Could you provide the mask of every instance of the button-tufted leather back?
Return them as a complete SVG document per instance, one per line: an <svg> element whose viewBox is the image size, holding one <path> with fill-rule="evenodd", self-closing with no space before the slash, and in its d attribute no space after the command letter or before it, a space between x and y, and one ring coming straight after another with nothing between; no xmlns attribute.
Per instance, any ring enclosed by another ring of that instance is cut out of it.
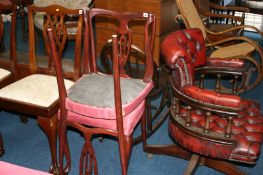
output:
<svg viewBox="0 0 263 175"><path fill-rule="evenodd" d="M202 66L206 64L206 59L205 42L200 29L187 29L185 30L180 30L172 33L167 36L163 41L161 45L161 53L164 58L167 59L166 61L170 67L175 70L172 71L173 77L181 77L181 80L176 79L172 79L174 87L178 89L178 91L182 87L186 85L192 85L193 81L193 68Z"/></svg>
<svg viewBox="0 0 263 175"><path fill-rule="evenodd" d="M206 64L206 53L205 42L201 32L201 30L196 28L197 29L189 29L181 30L174 32L170 34L165 38L163 43L162 43L164 51L162 54L166 55L168 50L173 50L172 54L176 54L174 53L179 49L177 47L181 48L179 53L180 53L182 57L193 63L194 68L202 66Z"/></svg>

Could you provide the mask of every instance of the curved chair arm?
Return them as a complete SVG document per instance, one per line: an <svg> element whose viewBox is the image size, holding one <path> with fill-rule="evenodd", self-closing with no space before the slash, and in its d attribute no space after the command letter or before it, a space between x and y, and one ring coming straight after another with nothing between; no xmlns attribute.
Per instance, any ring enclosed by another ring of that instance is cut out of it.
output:
<svg viewBox="0 0 263 175"><path fill-rule="evenodd" d="M191 61L190 55L180 46L176 44L173 44L173 40L166 40L166 42L162 42L161 47L161 54L164 59L165 59L166 63L171 69L175 69L176 66L175 65L178 59L182 57L185 58L185 62L187 60L188 62Z"/></svg>
<svg viewBox="0 0 263 175"><path fill-rule="evenodd" d="M240 97L235 95L225 94L218 93L212 90L203 89L196 86L186 86L184 87L180 90L176 88L173 84L173 81L177 81L178 77L173 77L172 75L171 85L173 89L172 93L173 93L176 98L180 100L179 101L184 103L195 108L207 111L213 112L218 114L225 115L238 116L239 113L242 108L242 105Z"/></svg>
<svg viewBox="0 0 263 175"><path fill-rule="evenodd" d="M242 29L251 29L258 33L263 39L263 32L257 28L253 26L249 25L238 25L240 26L235 26L231 28L218 32L214 32L206 28L205 29L208 34L213 35L220 35L235 31Z"/></svg>
<svg viewBox="0 0 263 175"><path fill-rule="evenodd" d="M234 59L238 59L246 61L254 65L257 73L258 73L257 77L254 82L250 84L249 87L247 87L245 91L247 91L254 88L263 78L263 51L261 47L254 41L248 38L241 36L237 36L239 37L232 37L228 38L215 42L206 44L206 47L209 47L214 49L217 46L231 42L241 41L245 41L252 45L254 48L255 46L255 51L258 53L259 57L258 59L255 58L248 55L239 56L235 56ZM231 58L226 58L229 59L233 59Z"/></svg>
<svg viewBox="0 0 263 175"><path fill-rule="evenodd" d="M182 88L182 92L189 97L196 100L200 102L200 103L213 105L218 106L216 105L223 107L221 108L226 108L231 107L229 108L234 108L238 109L240 106L240 104L241 100L239 96L227 94L221 94L216 92L212 90L204 89L202 89L196 86L184 86L186 87Z"/></svg>
<svg viewBox="0 0 263 175"><path fill-rule="evenodd" d="M211 43L206 43L206 47L213 47L218 46L223 44L227 44L227 43L235 41L235 42L239 41L243 41L247 42L253 46L255 47L255 49L258 53L260 57L260 71L262 71L263 69L263 51L261 47L254 41L246 37L240 36L236 36L238 37L233 37L227 38ZM248 57L244 56L239 56L237 57L239 58L235 57L237 59L243 59L243 60L249 57L247 56Z"/></svg>

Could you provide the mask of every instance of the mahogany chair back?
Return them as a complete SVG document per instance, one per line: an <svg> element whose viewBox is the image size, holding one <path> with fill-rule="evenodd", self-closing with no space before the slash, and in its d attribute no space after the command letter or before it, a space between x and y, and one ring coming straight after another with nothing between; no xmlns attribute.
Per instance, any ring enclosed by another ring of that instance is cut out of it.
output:
<svg viewBox="0 0 263 175"><path fill-rule="evenodd" d="M72 59L63 59L63 64L64 72L67 78L77 80L80 76L80 71L79 67L81 60L81 54L82 32L83 22L81 14L82 10L78 9L68 9L62 6L56 4L45 7L38 7L33 5L29 5L28 11L29 29L29 62L30 74L38 72L46 74L51 74L55 72L52 69L52 62L49 57L45 57L46 60L38 59L37 48L36 37L35 38L36 32L40 32L40 34L43 38L45 49L46 55L49 55L49 47L47 47L47 37L46 30L49 26L54 30L59 33L56 39L56 44L59 50L59 54L62 56L67 49L72 49L74 54ZM42 15L41 26L41 31L37 28L35 23L39 15ZM74 38L75 46L74 50L71 48L67 48L68 40L72 40Z"/></svg>

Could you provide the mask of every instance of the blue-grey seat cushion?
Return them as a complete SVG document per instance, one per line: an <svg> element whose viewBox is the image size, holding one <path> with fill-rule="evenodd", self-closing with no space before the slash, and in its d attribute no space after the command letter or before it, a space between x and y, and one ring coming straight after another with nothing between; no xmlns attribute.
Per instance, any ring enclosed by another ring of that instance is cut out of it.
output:
<svg viewBox="0 0 263 175"><path fill-rule="evenodd" d="M114 85L113 76L109 75L101 74L88 74L90 75L85 75L80 79L69 89L68 94L68 98L73 101L79 103L86 105L99 107L100 108L112 108L115 106L114 95ZM139 96L142 91L147 87L148 83L144 83L141 79L125 78L121 78L120 81L121 87L121 91L122 105L128 104L132 102L135 98Z"/></svg>

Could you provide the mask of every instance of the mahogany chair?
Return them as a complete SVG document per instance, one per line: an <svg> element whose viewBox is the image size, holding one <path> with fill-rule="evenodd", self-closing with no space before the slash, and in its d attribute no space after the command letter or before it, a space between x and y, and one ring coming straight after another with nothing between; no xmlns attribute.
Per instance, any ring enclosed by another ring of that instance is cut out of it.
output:
<svg viewBox="0 0 263 175"><path fill-rule="evenodd" d="M161 52L171 70L171 79L170 84L172 88L172 104L170 109L171 115L169 122L169 133L171 137L176 143L176 145L168 147L164 153L170 155L177 156L184 159L190 160L189 164L184 174L193 174L196 168L200 165L204 165L212 168L227 174L246 174L236 167L233 163L253 165L259 157L261 148L263 141L263 116L260 112L260 107L257 102L250 100L243 99L238 96L230 94L224 94L218 93L212 90L204 89L194 85L195 65L193 62L194 57L189 52L180 42L170 38L165 38L161 45ZM195 47L199 48L199 42L193 42ZM184 31L190 34L191 30ZM177 33L180 35L180 31Z"/></svg>
<svg viewBox="0 0 263 175"><path fill-rule="evenodd" d="M263 53L262 49L259 44L244 36L231 37L216 41L217 42L211 42L208 35L213 35L218 37L223 34L224 34L233 30L244 28L243 26L237 26L231 29L219 32L213 32L207 29L204 25L198 13L192 0L175 0L180 13L177 17L183 20L187 28L199 28L202 32L204 38L206 42L206 45L210 58L231 58L240 59L244 61L248 64L250 71L249 75L247 79L248 81L252 81L252 77L256 77L254 83L248 88L243 90L242 92L248 91L260 83L263 78ZM260 36L263 36L263 33L256 28L252 26L245 26L252 28L260 34ZM254 56L258 54L260 56Z"/></svg>
<svg viewBox="0 0 263 175"><path fill-rule="evenodd" d="M167 67L164 65L158 68L154 62L154 73L153 77L154 87L150 93L147 98L146 116L147 124L147 135L150 136L158 129L168 116L168 110L166 107L168 104L169 100L168 78L168 74ZM135 45L131 45L130 56L127 61L125 68L125 70L130 77L135 78L142 78L144 74L143 73L145 70L145 52ZM101 69L100 71L104 73L111 74L113 73L112 66L113 62L112 55L112 39L109 39L105 45L102 48L100 53ZM141 143L142 139L141 135L134 138L134 144ZM161 98L160 103L154 103L157 98Z"/></svg>
<svg viewBox="0 0 263 175"><path fill-rule="evenodd" d="M50 69L52 67L52 63L48 56L49 52L46 43L47 38L46 37L46 21L49 20L47 15L45 15L42 21L41 27L40 34L43 38L44 43L45 47L45 52L46 56L40 56L36 50L40 48L36 45L40 45L40 41L36 39L36 33L37 29L39 33L38 27L34 24L38 14L47 14L59 8L59 10L57 14L57 18L50 22L54 23L63 24L62 26L58 25L58 29L62 30L60 37L62 41L61 41L59 53L63 56L63 68L67 79L75 80L79 78L79 68L74 65L80 64L76 61L81 61L78 59L73 59L80 56L80 52L75 51L73 58L65 58L64 54L67 48L68 40L74 40L77 44L76 46L81 44L81 31L79 31L81 26L82 18L79 18L79 13L78 15L79 9L77 8L73 9L69 9L64 7L60 5L53 4L53 5L41 7L33 5L31 6L29 5L28 15L29 31L29 59L34 59L37 61L35 69L39 73L44 73L48 71L47 68ZM61 13L62 15L58 14Z"/></svg>
<svg viewBox="0 0 263 175"><path fill-rule="evenodd" d="M15 33L16 29L16 6L12 5L10 1L3 1L1 2L0 3L0 88L4 87L12 82L15 76L14 67L15 67L16 51L16 37ZM10 33L10 46L8 50L6 50L4 40L4 36L6 32L4 29L4 25L6 24L3 20L1 15L6 13L7 12L12 12L11 22ZM0 155L1 157L4 153L3 138L2 140L1 132L0 135ZM7 64L4 64L3 60L6 60Z"/></svg>
<svg viewBox="0 0 263 175"><path fill-rule="evenodd" d="M44 66L41 75L38 71L38 61L35 56L34 32L33 25L29 25L29 46L30 54L29 61L30 75L16 81L0 89L0 109L15 112L21 115L21 114L28 117L35 117L38 123L48 137L52 162L50 168L50 172L54 173L58 173L57 154L57 130L58 126L57 117L57 113L59 109L59 99L57 83L54 71L52 62L47 60L48 64L45 68ZM77 79L80 69L80 60L82 37L82 30L83 22L81 14L82 10L77 10L67 9L60 6L52 5L54 6L43 7L41 8L32 6L28 6L29 24L33 23L32 19L33 11L37 9L46 13L47 19L43 27L47 28L51 27L59 34L56 39L61 42L56 44L59 49L60 56L67 40L66 26L64 20L69 15L74 15L78 24L77 28L79 33L76 36L75 56L74 65L74 71L73 76ZM65 80L65 84L67 89L75 83L69 80ZM50 52L47 48L47 53L51 53ZM43 36L46 36L45 31ZM46 41L47 38L43 39Z"/></svg>
<svg viewBox="0 0 263 175"><path fill-rule="evenodd" d="M94 8L84 14L85 30L84 50L83 71L83 75L67 92L64 85L60 59L55 44L56 35L52 30L48 30L49 37L52 50L52 57L55 62L60 98L60 152L59 150L60 165L65 165L60 167L60 174L66 173L70 170L71 162L68 144L69 140L67 140L66 131L69 126L77 129L84 134L85 142L82 151L80 161L80 170L79 174L98 174L97 162L94 150L92 146L91 139L93 135L109 135L117 138L118 142L121 162L122 174L127 174L129 161L132 149L133 137L132 133L135 127L140 120L145 117L145 99L153 87L152 77L153 75L153 66L152 53L155 29L155 15L147 13L120 13L108 10ZM113 75L100 73L97 66L94 31L92 21L98 19L98 17L114 20L119 26L115 36L113 35L112 41L113 55ZM132 40L132 31L129 24L135 22L140 22L144 27L144 50L146 58L144 76L139 79L132 78L126 74L124 66L127 62L131 50ZM66 158L66 165L63 164L63 158Z"/></svg>

